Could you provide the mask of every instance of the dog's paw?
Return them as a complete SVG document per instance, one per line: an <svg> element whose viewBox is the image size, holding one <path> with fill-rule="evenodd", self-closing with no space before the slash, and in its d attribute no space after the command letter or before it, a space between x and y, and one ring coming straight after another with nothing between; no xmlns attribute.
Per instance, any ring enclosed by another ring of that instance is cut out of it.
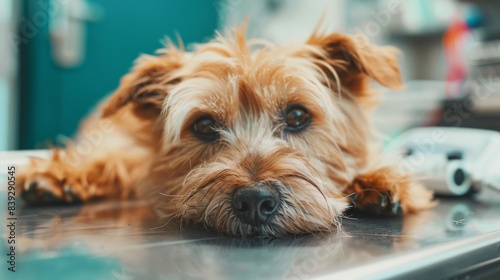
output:
<svg viewBox="0 0 500 280"><path fill-rule="evenodd" d="M354 192L350 197L350 199L353 210L365 214L381 216L399 216L403 214L403 209L401 205L401 201L398 199L394 199L390 192L386 192L382 193L376 192L371 193L367 192L357 193L359 192Z"/></svg>
<svg viewBox="0 0 500 280"><path fill-rule="evenodd" d="M21 197L28 205L35 206L79 203L83 201L84 196L80 189L65 183L65 180L59 180L47 174L33 174L33 175L26 177L21 184Z"/></svg>
<svg viewBox="0 0 500 280"><path fill-rule="evenodd" d="M358 176L346 190L345 193L350 199L354 211L369 214L384 216L399 216L403 214L413 213L433 207L436 203L433 199L433 193L426 189L420 184L409 174L399 174L389 167L382 167L371 172Z"/></svg>

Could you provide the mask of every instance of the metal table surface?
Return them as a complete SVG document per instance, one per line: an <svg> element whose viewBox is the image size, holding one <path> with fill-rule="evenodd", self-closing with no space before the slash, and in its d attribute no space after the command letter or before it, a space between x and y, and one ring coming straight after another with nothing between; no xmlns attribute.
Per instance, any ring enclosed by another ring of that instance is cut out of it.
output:
<svg viewBox="0 0 500 280"><path fill-rule="evenodd" d="M10 246L3 241L0 263L0 279L306 279L310 278L337 279L375 279L379 278L430 279L472 279L484 277L488 279L500 279L500 201L500 195L492 193L481 193L477 198L442 198L436 208L402 218L348 217L343 219L342 228L335 233L318 233L296 237L276 238L246 238L226 236L200 226L180 226L177 222L158 217L153 205L143 202L125 202L111 201L71 207L16 208L16 272L8 271L7 255ZM1 192L2 235L5 242L8 237L5 187ZM5 182L5 177L0 176L0 182Z"/></svg>

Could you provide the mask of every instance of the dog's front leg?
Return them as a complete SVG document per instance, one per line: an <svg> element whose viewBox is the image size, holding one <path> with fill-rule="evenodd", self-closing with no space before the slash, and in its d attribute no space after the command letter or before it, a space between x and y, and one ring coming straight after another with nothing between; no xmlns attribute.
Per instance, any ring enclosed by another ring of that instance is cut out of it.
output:
<svg viewBox="0 0 500 280"><path fill-rule="evenodd" d="M107 159L95 159L95 161L83 163L76 166L72 165L66 154L62 151L58 150L54 150L51 159L32 159L30 165L25 168L21 168L21 175L18 182L18 191L23 199L29 204L36 205L85 202L91 200L110 197L127 198L132 194L131 190L126 186L131 179L126 166L122 163L120 158L110 154Z"/></svg>
<svg viewBox="0 0 500 280"><path fill-rule="evenodd" d="M124 110L126 112L107 118L91 117L85 121L76 140L70 142L65 149L53 149L50 159L32 159L29 165L20 167L20 171L17 183L17 189L21 196L28 204L37 205L84 202L98 199L109 198L126 199L134 195L137 184L142 184L142 179L149 174L155 145L139 137L146 133L140 133L147 129L152 129L146 120L137 118L131 112ZM145 135L153 135L146 139L156 139L160 137L151 132ZM89 137L95 141L88 141Z"/></svg>

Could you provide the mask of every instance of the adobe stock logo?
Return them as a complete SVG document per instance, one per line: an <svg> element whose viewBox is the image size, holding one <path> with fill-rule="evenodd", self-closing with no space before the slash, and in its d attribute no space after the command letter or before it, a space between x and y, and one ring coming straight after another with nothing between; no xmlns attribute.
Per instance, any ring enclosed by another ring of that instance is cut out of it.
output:
<svg viewBox="0 0 500 280"><path fill-rule="evenodd" d="M114 124L109 120L101 120L96 128L89 130L83 131L81 135L78 138L76 142L72 153L67 153L66 164L72 168L75 168L79 166L85 157L92 153L95 148L99 146L104 142L106 135L110 135L114 132L116 128Z"/></svg>
<svg viewBox="0 0 500 280"><path fill-rule="evenodd" d="M19 24L19 34L12 32L9 36L10 45L16 54L21 44L26 44L32 39L39 33L41 28L49 25L50 19L54 17L60 13L62 5L67 4L70 0L54 0L48 1L38 0L38 1L35 7L30 7L37 10L30 18L22 17ZM27 3L28 6L31 3Z"/></svg>
<svg viewBox="0 0 500 280"><path fill-rule="evenodd" d="M369 41L368 38L372 38L377 36L381 31L389 25L395 15L400 13L404 10L401 3L401 0L391 0L386 2L384 8L378 11L371 11L370 14L373 19L358 26L352 29L350 33L360 35L355 37L357 40L361 40L361 45L365 44Z"/></svg>

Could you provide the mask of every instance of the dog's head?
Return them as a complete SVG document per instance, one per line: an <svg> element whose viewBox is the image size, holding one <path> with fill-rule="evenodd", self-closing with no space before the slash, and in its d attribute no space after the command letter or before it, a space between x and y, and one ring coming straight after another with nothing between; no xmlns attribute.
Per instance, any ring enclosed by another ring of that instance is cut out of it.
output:
<svg viewBox="0 0 500 280"><path fill-rule="evenodd" d="M167 192L178 195L177 213L180 219L203 223L217 230L238 235L279 235L331 230L339 223L337 219L347 205L342 191L354 178L367 161L371 130L365 112L373 102L368 80L374 80L387 87L398 88L401 84L395 48L371 46L360 40L339 34L322 35L314 33L306 43L276 46L258 41L246 41L242 31L228 36L219 35L214 41L200 45L191 53L170 46L157 57L144 56L132 73L125 77L119 90L111 98L103 113L110 114L129 103L140 111L157 115L162 125L162 152L155 166L168 188Z"/></svg>

